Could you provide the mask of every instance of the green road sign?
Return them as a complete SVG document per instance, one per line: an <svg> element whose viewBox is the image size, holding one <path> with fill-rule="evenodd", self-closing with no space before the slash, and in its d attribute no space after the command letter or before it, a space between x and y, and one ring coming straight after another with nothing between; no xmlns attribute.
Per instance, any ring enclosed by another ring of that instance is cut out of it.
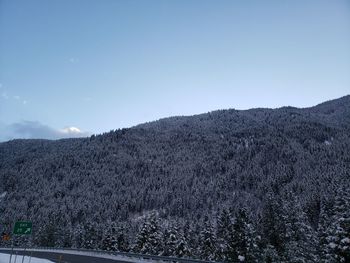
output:
<svg viewBox="0 0 350 263"><path fill-rule="evenodd" d="M32 222L29 222L19 221L15 223L14 230L14 234L19 235L30 235L32 232Z"/></svg>

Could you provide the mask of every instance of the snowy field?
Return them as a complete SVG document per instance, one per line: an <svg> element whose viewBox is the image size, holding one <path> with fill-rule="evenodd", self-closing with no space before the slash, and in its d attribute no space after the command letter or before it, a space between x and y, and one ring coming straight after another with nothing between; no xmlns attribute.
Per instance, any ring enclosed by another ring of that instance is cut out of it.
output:
<svg viewBox="0 0 350 263"><path fill-rule="evenodd" d="M52 261L46 260L45 259L33 258L34 257L30 258L29 256L25 256L23 262L26 263L52 263ZM8 254L4 254L0 253L0 263L9 263L10 255ZM13 254L11 261L11 263L21 263L22 261L23 256L17 255L17 257L14 255Z"/></svg>

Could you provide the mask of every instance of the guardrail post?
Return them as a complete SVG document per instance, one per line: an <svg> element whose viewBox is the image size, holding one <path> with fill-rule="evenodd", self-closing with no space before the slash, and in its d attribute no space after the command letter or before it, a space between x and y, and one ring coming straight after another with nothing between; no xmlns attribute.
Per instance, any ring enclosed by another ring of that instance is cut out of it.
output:
<svg viewBox="0 0 350 263"><path fill-rule="evenodd" d="M13 243L12 245L11 252L9 260L9 263L11 263L12 259L13 249Z"/></svg>
<svg viewBox="0 0 350 263"><path fill-rule="evenodd" d="M25 246L22 259L22 263L24 263L24 260L26 248Z"/></svg>

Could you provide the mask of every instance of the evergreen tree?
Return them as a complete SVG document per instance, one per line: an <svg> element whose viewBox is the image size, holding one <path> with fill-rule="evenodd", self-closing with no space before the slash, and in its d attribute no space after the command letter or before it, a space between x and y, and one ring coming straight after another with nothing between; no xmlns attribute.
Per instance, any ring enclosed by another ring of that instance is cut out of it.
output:
<svg viewBox="0 0 350 263"><path fill-rule="evenodd" d="M319 231L320 235L320 254L323 261L331 263L336 262L350 262L350 199L349 188L343 187L339 188L338 192L335 198L334 205L330 206L327 202L323 202L321 208L321 219Z"/></svg>
<svg viewBox="0 0 350 263"><path fill-rule="evenodd" d="M258 262L259 256L259 252L257 239L257 235L253 225L250 220L245 209L239 209L237 213L229 236L227 249L225 252L226 256L225 260L229 262L243 262L241 261L250 262Z"/></svg>
<svg viewBox="0 0 350 263"><path fill-rule="evenodd" d="M229 211L227 209L223 209L220 214L217 221L217 232L218 252L219 258L217 259L225 261L226 260L228 255L225 255L229 252L228 243L231 237L233 231L233 227L231 219L231 215Z"/></svg>
<svg viewBox="0 0 350 263"><path fill-rule="evenodd" d="M265 246L269 246L269 251L276 250L279 255L283 254L285 249L286 233L285 224L285 220L283 210L282 203L280 199L274 195L270 193L263 207L261 221L261 234L262 242Z"/></svg>
<svg viewBox="0 0 350 263"><path fill-rule="evenodd" d="M163 242L164 246L162 255L167 256L186 257L190 256L190 249L186 240L177 223L176 222L164 231L163 240Z"/></svg>
<svg viewBox="0 0 350 263"><path fill-rule="evenodd" d="M101 249L103 250L110 251L115 251L116 249L116 243L117 243L114 235L112 234L107 234L102 241L102 245Z"/></svg>
<svg viewBox="0 0 350 263"><path fill-rule="evenodd" d="M139 233L137 236L136 245L134 248L135 251L140 253L147 254L158 255L163 250L162 239L162 234L157 216L153 213L152 215L148 217L140 229Z"/></svg>
<svg viewBox="0 0 350 263"><path fill-rule="evenodd" d="M91 222L88 222L88 223L84 225L84 233L83 242L82 246L87 249L94 249L98 248L100 240L102 239L100 234L98 230L98 228L96 224Z"/></svg>
<svg viewBox="0 0 350 263"><path fill-rule="evenodd" d="M174 256L175 254L175 250L177 242L177 235L178 235L177 231L173 228L171 227L170 229L166 229L164 230L163 239L163 250L162 255L165 256Z"/></svg>
<svg viewBox="0 0 350 263"><path fill-rule="evenodd" d="M55 246L57 242L57 236L58 232L57 232L55 223L51 221L48 222L48 223L38 229L37 238L37 244L38 242L39 246L48 247L55 247Z"/></svg>
<svg viewBox="0 0 350 263"><path fill-rule="evenodd" d="M317 243L315 234L313 230L308 221L308 219L300 204L300 202L294 195L290 193L287 197L284 203L284 207L286 227L286 246L285 257L288 262L302 263L305 262L318 262L317 258L316 245Z"/></svg>
<svg viewBox="0 0 350 263"><path fill-rule="evenodd" d="M204 220L203 228L200 234L200 246L199 250L201 258L207 260L214 260L217 258L216 239L214 228L207 215Z"/></svg>
<svg viewBox="0 0 350 263"><path fill-rule="evenodd" d="M224 208L221 212L217 221L217 238L221 240L227 240L229 235L229 233L231 230L232 225L231 216L230 212L226 209Z"/></svg>
<svg viewBox="0 0 350 263"><path fill-rule="evenodd" d="M117 251L128 252L129 250L129 241L123 229L120 229L120 231L117 236L116 245L116 249Z"/></svg>
<svg viewBox="0 0 350 263"><path fill-rule="evenodd" d="M180 257L190 257L191 255L191 250L189 246L188 242L184 235L180 231L179 233L177 244L177 246L175 250L175 256Z"/></svg>
<svg viewBox="0 0 350 263"><path fill-rule="evenodd" d="M276 247L270 246L272 245L267 245L263 250L262 257L261 255L262 259L261 263L262 262L267 263L277 263L282 262L282 261L275 248Z"/></svg>
<svg viewBox="0 0 350 263"><path fill-rule="evenodd" d="M197 235L196 232L192 229L193 225L188 221L187 220L185 224L183 227L183 243L185 243L186 247L186 251L188 251L188 256L195 256L194 253L195 255L194 251L197 251L198 246L199 242L198 243L199 235L199 231Z"/></svg>

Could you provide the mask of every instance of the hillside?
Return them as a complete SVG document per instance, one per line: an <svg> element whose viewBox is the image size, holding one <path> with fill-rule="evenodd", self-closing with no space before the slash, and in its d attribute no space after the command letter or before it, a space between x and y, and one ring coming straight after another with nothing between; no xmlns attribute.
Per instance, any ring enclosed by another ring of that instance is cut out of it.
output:
<svg viewBox="0 0 350 263"><path fill-rule="evenodd" d="M177 229L188 246L188 255L201 258L231 261L238 256L219 251L220 243L228 250L230 238L221 233L231 229L222 230L223 217L226 212L230 222L237 225L240 212L245 211L255 230L260 255L278 261L292 262L290 251L296 251L288 220L308 226L308 242L314 238L320 241L309 255L315 258L331 257L336 260L343 256L341 240L349 234L349 222L343 228L346 233L332 241L337 247L329 248L328 239L337 218L349 216L349 209L350 173L350 95L309 108L284 107L279 109L221 110L189 117L173 117L82 139L46 140L16 140L0 143L0 221L9 230L15 220L32 220L34 225L33 243L37 245L105 248L113 235L123 236L122 241L114 244L112 249L125 250L132 249L137 252L161 254L171 253L166 249L153 250L140 243L143 228L152 223L160 225L162 240L167 238L167 229ZM215 240L213 248L203 246L206 233ZM292 221L290 210L301 217ZM336 212L330 208L341 206Z"/></svg>

